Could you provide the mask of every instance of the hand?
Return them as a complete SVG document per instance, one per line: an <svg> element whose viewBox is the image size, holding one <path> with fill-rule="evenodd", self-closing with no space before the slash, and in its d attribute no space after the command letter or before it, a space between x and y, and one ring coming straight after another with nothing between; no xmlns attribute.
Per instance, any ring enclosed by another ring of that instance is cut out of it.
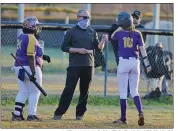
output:
<svg viewBox="0 0 178 131"><path fill-rule="evenodd" d="M146 72L149 73L151 70L151 66L149 66L146 68Z"/></svg>
<svg viewBox="0 0 178 131"><path fill-rule="evenodd" d="M148 62L148 57L144 57L146 58L143 58L143 61L146 68L146 72L149 73L151 71L151 67L149 61Z"/></svg>
<svg viewBox="0 0 178 131"><path fill-rule="evenodd" d="M30 76L30 81L33 81L31 82L36 81L36 73L35 72L31 74L33 75Z"/></svg>
<svg viewBox="0 0 178 131"><path fill-rule="evenodd" d="M78 53L83 54L87 54L89 52L84 48L80 48L78 51Z"/></svg>
<svg viewBox="0 0 178 131"><path fill-rule="evenodd" d="M108 34L102 34L102 40L106 42L107 40L108 42Z"/></svg>
<svg viewBox="0 0 178 131"><path fill-rule="evenodd" d="M43 55L43 60L47 61L49 64L51 61L51 60L49 56L47 55Z"/></svg>

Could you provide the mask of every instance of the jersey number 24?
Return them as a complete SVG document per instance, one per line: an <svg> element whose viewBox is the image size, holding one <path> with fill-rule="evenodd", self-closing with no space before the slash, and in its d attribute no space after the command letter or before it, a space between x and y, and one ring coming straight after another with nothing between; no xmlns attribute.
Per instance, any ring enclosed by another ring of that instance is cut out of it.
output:
<svg viewBox="0 0 178 131"><path fill-rule="evenodd" d="M133 38L127 37L123 37L124 43L124 48L132 48L133 46Z"/></svg>

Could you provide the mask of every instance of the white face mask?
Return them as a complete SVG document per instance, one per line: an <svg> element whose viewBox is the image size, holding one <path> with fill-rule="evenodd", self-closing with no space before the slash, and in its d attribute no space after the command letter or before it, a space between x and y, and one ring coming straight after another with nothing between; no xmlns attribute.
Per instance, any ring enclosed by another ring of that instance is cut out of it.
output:
<svg viewBox="0 0 178 131"><path fill-rule="evenodd" d="M77 24L78 25L83 29L86 29L89 25L89 19L82 19L84 20L79 20Z"/></svg>

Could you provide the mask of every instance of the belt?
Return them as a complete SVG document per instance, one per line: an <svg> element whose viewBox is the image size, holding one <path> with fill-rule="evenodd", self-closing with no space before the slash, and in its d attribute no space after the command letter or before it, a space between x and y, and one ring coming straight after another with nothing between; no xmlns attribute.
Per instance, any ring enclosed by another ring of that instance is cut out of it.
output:
<svg viewBox="0 0 178 131"><path fill-rule="evenodd" d="M138 57L132 57L125 56L121 57L118 58L127 59L129 60L130 59L136 59L137 61Z"/></svg>

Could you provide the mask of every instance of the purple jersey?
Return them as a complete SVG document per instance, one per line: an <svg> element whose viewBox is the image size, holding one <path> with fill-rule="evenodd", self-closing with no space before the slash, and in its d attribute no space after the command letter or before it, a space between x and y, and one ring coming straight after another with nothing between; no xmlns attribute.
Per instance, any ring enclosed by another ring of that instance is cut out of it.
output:
<svg viewBox="0 0 178 131"><path fill-rule="evenodd" d="M40 65L40 60L43 54L42 51L42 47L41 49L40 45L37 40L34 36L35 35L29 34L22 34L18 37L17 41L17 45L16 56L17 60L19 60L23 66L29 66L28 61L28 56L35 56L36 64L36 65ZM16 60L15 62L15 66L18 66L18 62Z"/></svg>
<svg viewBox="0 0 178 131"><path fill-rule="evenodd" d="M132 32L124 30L120 28L119 28L111 35L112 39L118 40L118 53L119 57L139 57L139 46L143 46L144 44L144 43L141 32L135 29Z"/></svg>

